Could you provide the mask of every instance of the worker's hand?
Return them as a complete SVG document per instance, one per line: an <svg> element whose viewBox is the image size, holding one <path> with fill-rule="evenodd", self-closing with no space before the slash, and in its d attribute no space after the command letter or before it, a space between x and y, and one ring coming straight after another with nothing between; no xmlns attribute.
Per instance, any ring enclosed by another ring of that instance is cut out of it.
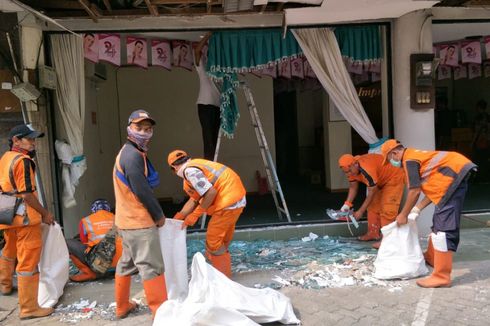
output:
<svg viewBox="0 0 490 326"><path fill-rule="evenodd" d="M181 226L181 230L183 230L187 228L187 223L186 225L184 221Z"/></svg>
<svg viewBox="0 0 490 326"><path fill-rule="evenodd" d="M159 220L155 222L155 223L158 228L162 227L165 223L166 217L164 216L162 216Z"/></svg>
<svg viewBox="0 0 490 326"><path fill-rule="evenodd" d="M361 218L363 214L363 212L361 212L358 210L356 211L351 215L355 218L355 219L359 221Z"/></svg>
<svg viewBox="0 0 490 326"><path fill-rule="evenodd" d="M185 215L180 212L177 212L174 216L173 218L179 220L183 220L187 217Z"/></svg>
<svg viewBox="0 0 490 326"><path fill-rule="evenodd" d="M408 220L410 220L415 221L418 217L420 213L421 210L416 206L414 206L408 215Z"/></svg>
<svg viewBox="0 0 490 326"><path fill-rule="evenodd" d="M182 224L181 229L183 229L189 226L193 226L195 223L195 221L191 221L191 219L187 218L185 219L184 220Z"/></svg>
<svg viewBox="0 0 490 326"><path fill-rule="evenodd" d="M347 212L349 211L351 207L348 205L344 203L342 207L340 209L341 212Z"/></svg>
<svg viewBox="0 0 490 326"><path fill-rule="evenodd" d="M52 213L48 212L46 214L42 216L42 222L49 225L53 225L55 221L54 216Z"/></svg>
<svg viewBox="0 0 490 326"><path fill-rule="evenodd" d="M399 226L404 225L408 223L408 220L407 215L402 214L398 214L396 218L397 225Z"/></svg>

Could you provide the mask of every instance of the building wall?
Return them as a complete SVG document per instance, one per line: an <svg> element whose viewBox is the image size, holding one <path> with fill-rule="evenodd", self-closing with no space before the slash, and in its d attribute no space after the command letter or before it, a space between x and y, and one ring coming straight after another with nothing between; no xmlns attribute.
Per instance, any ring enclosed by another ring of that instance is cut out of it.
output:
<svg viewBox="0 0 490 326"><path fill-rule="evenodd" d="M177 148L186 150L192 157L202 157L202 148L201 131L195 102L198 94L198 79L196 73L178 69L167 71L160 68L150 68L146 70L130 67L116 68L107 64L107 80L94 82L88 75L86 85L86 119L84 144L88 167L76 191L77 206L70 209L63 208L66 236L73 236L76 232L78 220L89 212L90 204L95 198L104 197L114 203L112 180L112 171L115 157L126 137L127 118L132 110L142 108L150 112L157 122L149 152L149 157L160 175L161 184L155 191L157 198L178 201L184 199L181 180L168 169L166 161L167 154L172 150ZM239 173L249 193L256 191L255 171L259 170L264 175L263 165L243 93L239 90L238 95L241 116L235 137L231 140L223 138L219 161L228 165ZM251 77L249 79L254 98L273 157L275 156L272 79ZM64 131L60 127L57 134L63 137ZM92 123L93 111L96 116L96 124ZM58 116L58 126L61 120Z"/></svg>

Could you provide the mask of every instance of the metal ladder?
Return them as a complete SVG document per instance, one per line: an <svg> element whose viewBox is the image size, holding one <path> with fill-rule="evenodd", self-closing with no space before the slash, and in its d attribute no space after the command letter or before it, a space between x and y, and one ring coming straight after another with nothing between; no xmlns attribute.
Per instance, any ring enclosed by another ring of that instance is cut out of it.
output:
<svg viewBox="0 0 490 326"><path fill-rule="evenodd" d="M292 222L291 217L286 202L277 174L275 166L263 129L251 91L246 81L241 80L239 86L243 89L251 118L252 125L254 128L258 143L260 152L263 160L268 182L276 207L279 219L283 220L283 215L287 218L288 222ZM220 130L218 137L214 158L214 161L217 161L219 151L221 143L222 131ZM201 220L201 229L204 228L206 220L206 214L204 214Z"/></svg>

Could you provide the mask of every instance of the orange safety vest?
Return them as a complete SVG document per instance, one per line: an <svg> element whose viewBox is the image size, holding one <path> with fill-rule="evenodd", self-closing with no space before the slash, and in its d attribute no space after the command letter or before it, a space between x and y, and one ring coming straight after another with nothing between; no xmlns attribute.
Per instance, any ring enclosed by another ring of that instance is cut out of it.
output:
<svg viewBox="0 0 490 326"><path fill-rule="evenodd" d="M8 151L0 158L0 187L5 192L14 192L21 193L29 191L33 193L36 198L38 197L36 189L34 163L28 155L14 151ZM16 215L13 220L11 225L0 224L0 229L4 229L27 225L36 225L41 223L42 217L40 213L26 203L24 202L26 208L26 212L25 216ZM25 167L23 163L24 159L28 159L32 163L28 166L29 171L25 171ZM26 185L25 180L29 177L30 185ZM15 183L15 190L13 183ZM28 186L31 189L27 189Z"/></svg>
<svg viewBox="0 0 490 326"><path fill-rule="evenodd" d="M417 161L420 165L419 173L421 180L421 188L425 195L436 205L442 207L452 195L463 179L467 176L468 172L476 168L476 165L464 156L456 152L436 151L426 151L408 148L404 152L402 160L404 168L408 179L408 171L406 171L406 161Z"/></svg>
<svg viewBox="0 0 490 326"><path fill-rule="evenodd" d="M113 172L113 181L114 185L116 209L115 210L115 223L119 229L135 229L148 228L154 226L155 224L150 214L146 208L131 190L128 185L123 182L116 174L118 172L124 174L120 165L120 156L122 151L126 145L124 145L116 158L116 160ZM145 169L144 173L145 177L148 175L148 171L146 161L146 154L139 151L145 162Z"/></svg>
<svg viewBox="0 0 490 326"><path fill-rule="evenodd" d="M114 224L114 215L110 212L104 210L100 210L95 213L88 216L82 219L82 223L85 231L87 234L87 246L91 248L97 244L103 239L107 232L111 229Z"/></svg>
<svg viewBox="0 0 490 326"><path fill-rule="evenodd" d="M246 191L239 176L230 168L222 164L215 162L202 159L191 159L186 168L192 167L200 169L208 180L213 186L217 190L217 194L211 206L207 209L206 214L211 215L215 212L230 206L236 203L246 195ZM193 188L191 183L184 178L183 187L185 192L196 201L200 201L201 197L197 191Z"/></svg>
<svg viewBox="0 0 490 326"><path fill-rule="evenodd" d="M373 182L380 188L387 184L404 183L404 171L389 164L384 164L383 162L384 160L382 155L369 153L360 156L357 160L360 167L367 173L369 178L372 178L372 180L368 180L361 172L359 175L350 177L348 181L358 181L368 186Z"/></svg>

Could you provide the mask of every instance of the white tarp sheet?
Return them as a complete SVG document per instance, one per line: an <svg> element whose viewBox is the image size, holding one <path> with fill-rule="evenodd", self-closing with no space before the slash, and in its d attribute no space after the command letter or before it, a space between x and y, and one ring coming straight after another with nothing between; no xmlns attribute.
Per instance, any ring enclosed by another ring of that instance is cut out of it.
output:
<svg viewBox="0 0 490 326"><path fill-rule="evenodd" d="M403 15L416 10L429 8L440 1L399 0L324 0L321 7L285 9L285 26L304 25L332 24L395 18L397 18Z"/></svg>
<svg viewBox="0 0 490 326"><path fill-rule="evenodd" d="M159 229L160 246L162 251L163 258L165 266L165 278L166 282L168 299L171 299L181 301L187 297L188 287L187 257L186 234L186 230L181 230L182 220L166 219L164 226Z"/></svg>
<svg viewBox="0 0 490 326"><path fill-rule="evenodd" d="M189 286L189 293L186 299L181 303L176 300L169 300L160 306L156 314L153 326L175 325L184 326L227 326L231 325L238 326L250 326L262 323L279 322L285 324L299 324L300 322L295 315L290 300L283 294L270 288L260 289L247 288L229 279L223 274L210 265L206 263L204 256L200 253L196 253L193 258L191 270L192 277Z"/></svg>
<svg viewBox="0 0 490 326"><path fill-rule="evenodd" d="M375 269L374 277L381 279L405 279L418 277L427 274L428 270L425 264L425 260L420 246L416 221L409 219L408 224L398 227L396 221L382 228L383 239L380 246L377 257L374 263Z"/></svg>
<svg viewBox="0 0 490 326"><path fill-rule="evenodd" d="M38 297L38 304L43 307L52 307L56 304L63 293L64 287L68 280L69 276L69 255L67 245L59 224L49 225L42 223L42 233L43 243L39 267L40 275Z"/></svg>

